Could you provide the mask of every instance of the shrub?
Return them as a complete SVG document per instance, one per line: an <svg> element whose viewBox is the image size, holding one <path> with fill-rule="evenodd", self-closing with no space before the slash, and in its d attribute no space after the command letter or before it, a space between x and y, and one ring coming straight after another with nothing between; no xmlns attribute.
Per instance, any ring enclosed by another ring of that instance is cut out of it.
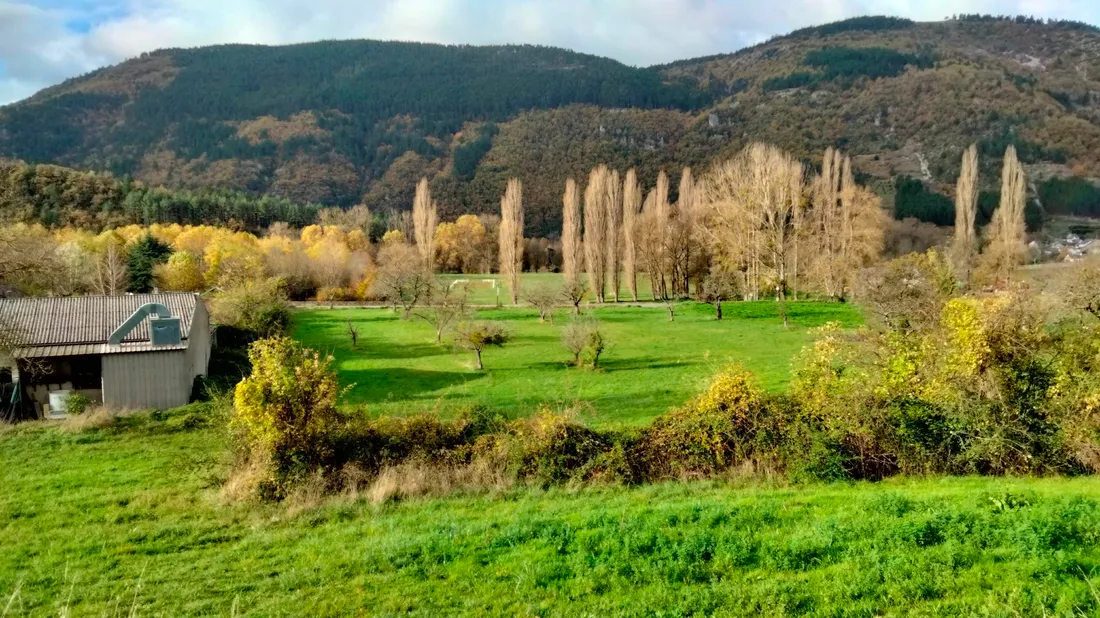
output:
<svg viewBox="0 0 1100 618"><path fill-rule="evenodd" d="M263 280L247 281L240 285L220 290L214 295L211 305L211 318L216 324L233 327L248 332L257 337L271 337L285 333L290 321L290 313L286 295L280 280L275 277Z"/></svg>
<svg viewBox="0 0 1100 618"><path fill-rule="evenodd" d="M516 477L542 485L546 485L574 480L585 480L594 473L593 464L610 449L611 442L609 438L575 421L571 413L557 413L542 407L533 417L512 421L505 433L485 436L476 447L476 456L506 467Z"/></svg>
<svg viewBox="0 0 1100 618"><path fill-rule="evenodd" d="M720 372L701 395L683 407L660 416L642 432L635 447L635 458L640 478L648 479L714 475L721 471L749 460L758 455L756 439L763 425L762 419L767 413L764 399L751 381L751 377L738 365Z"/></svg>
<svg viewBox="0 0 1100 618"><path fill-rule="evenodd" d="M573 318L562 332L562 345L573 355L572 364L578 367L583 366L585 360L594 368L598 368L600 355L606 350L607 341L601 330L599 321L593 318Z"/></svg>
<svg viewBox="0 0 1100 618"><path fill-rule="evenodd" d="M341 392L331 365L332 359L302 347L289 337L261 339L250 346L251 374L240 382L235 389L233 414L231 424L246 459L265 468L266 473L259 489L265 494L283 497L290 481L316 467L330 453L332 436L342 420L335 406Z"/></svg>
<svg viewBox="0 0 1100 618"><path fill-rule="evenodd" d="M93 405L92 400L85 396L79 393L72 393L67 400L65 412L70 415L75 416L83 414Z"/></svg>
<svg viewBox="0 0 1100 618"><path fill-rule="evenodd" d="M561 287L543 285L541 286L535 286L525 289L522 293L522 297L524 301L536 308L539 313L539 321L544 323L547 322L553 322L553 313L555 308L566 297Z"/></svg>

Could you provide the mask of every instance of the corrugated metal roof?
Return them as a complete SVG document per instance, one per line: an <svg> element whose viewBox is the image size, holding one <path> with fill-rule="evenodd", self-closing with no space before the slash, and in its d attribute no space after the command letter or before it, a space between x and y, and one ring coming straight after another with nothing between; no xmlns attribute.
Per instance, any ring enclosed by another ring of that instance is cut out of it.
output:
<svg viewBox="0 0 1100 618"><path fill-rule="evenodd" d="M188 338L198 299L198 295L183 293L166 293L162 294L140 294L119 296L31 297L12 299L0 299L0 320L14 335L18 344L24 348L68 346L74 349L89 349L82 346L106 344L110 334L139 308L147 303L158 303L166 306L173 316L181 318L181 334L184 339ZM147 319L125 336L124 343L149 342L150 336ZM73 354L52 353L51 356L65 356Z"/></svg>
<svg viewBox="0 0 1100 618"><path fill-rule="evenodd" d="M155 346L149 342L124 343L119 346L112 346L105 344L86 344L30 347L19 348L13 349L11 357L22 359L60 357L150 352L175 351L187 349L188 344L185 340L182 344Z"/></svg>

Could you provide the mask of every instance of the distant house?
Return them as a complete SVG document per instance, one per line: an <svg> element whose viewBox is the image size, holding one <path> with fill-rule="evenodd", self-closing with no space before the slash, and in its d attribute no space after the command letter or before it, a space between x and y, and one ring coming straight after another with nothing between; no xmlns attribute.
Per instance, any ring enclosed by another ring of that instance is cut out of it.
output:
<svg viewBox="0 0 1100 618"><path fill-rule="evenodd" d="M0 383L6 383L9 401L3 401L9 418L40 417L48 408L51 392L68 391L84 395L115 409L164 409L187 404L196 377L207 373L211 348L211 334L208 313L201 299L195 294L172 293L114 296L0 299L0 328L8 333L7 360L1 360Z"/></svg>

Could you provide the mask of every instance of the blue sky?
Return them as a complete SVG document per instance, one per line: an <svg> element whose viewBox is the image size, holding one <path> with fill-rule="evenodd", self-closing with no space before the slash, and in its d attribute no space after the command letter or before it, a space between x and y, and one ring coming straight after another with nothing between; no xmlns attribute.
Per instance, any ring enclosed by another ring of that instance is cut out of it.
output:
<svg viewBox="0 0 1100 618"><path fill-rule="evenodd" d="M50 84L159 48L195 46L231 42L277 44L329 39L362 38L394 39L447 43L533 43L559 46L611 57L632 65L647 65L697 56L729 52L799 27L867 14L901 15L919 20L939 20L954 13L1024 14L1100 23L1100 0L308 0L0 0L0 104L19 100Z"/></svg>

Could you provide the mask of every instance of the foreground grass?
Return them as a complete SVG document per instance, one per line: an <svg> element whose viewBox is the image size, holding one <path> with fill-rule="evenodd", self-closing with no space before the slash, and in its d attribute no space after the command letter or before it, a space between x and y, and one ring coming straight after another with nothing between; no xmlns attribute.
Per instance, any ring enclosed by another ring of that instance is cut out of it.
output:
<svg viewBox="0 0 1100 618"><path fill-rule="evenodd" d="M216 488L225 472L223 429L197 412L180 411L156 417L141 415L115 428L70 433L44 425L0 429L0 612L10 616L87 615L185 616L189 615L566 616L588 615L941 616L1094 616L1099 606L1092 585L1100 559L1100 479L1010 479L972 478L798 487L744 487L716 482L673 483L636 488L518 489L494 495L459 496L377 507L356 500L333 501L296 514L284 507L221 504Z"/></svg>
<svg viewBox="0 0 1100 618"><path fill-rule="evenodd" d="M710 305L682 304L671 324L663 307L618 306L595 309L610 345L597 372L569 367L570 354L559 344L568 316L563 309L554 324L539 324L535 310L523 308L478 311L478 318L504 321L515 338L503 348L485 351L485 371L474 371L472 354L447 344L434 344L434 330L423 320L402 321L387 309L348 309L300 311L294 317L294 336L309 346L334 354L342 381L354 385L345 399L353 404L362 404L373 414L397 414L428 410L446 414L476 405L515 416L529 414L541 404L563 407L582 401L591 412L589 424L642 423L697 394L717 368L733 362L743 363L767 389L781 390L789 383L791 360L811 339L809 330L832 320L851 326L859 323L859 313L848 304L803 302L788 304L792 328L783 328L775 302L726 303L724 321L715 321ZM346 330L349 321L360 330L359 349L353 349Z"/></svg>

